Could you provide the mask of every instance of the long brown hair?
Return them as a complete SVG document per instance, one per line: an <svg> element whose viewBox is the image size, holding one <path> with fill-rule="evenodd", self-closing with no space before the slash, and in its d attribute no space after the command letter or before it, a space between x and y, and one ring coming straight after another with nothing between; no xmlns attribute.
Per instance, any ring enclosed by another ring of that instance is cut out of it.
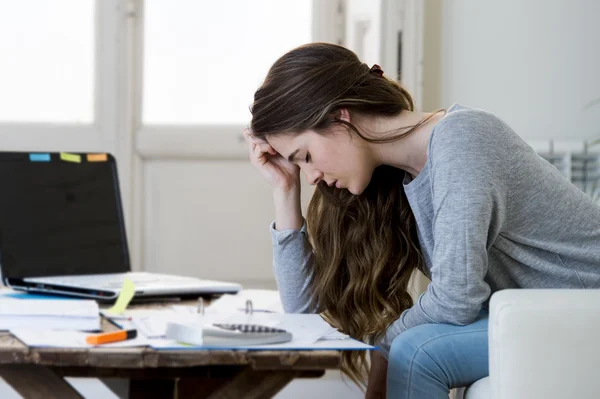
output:
<svg viewBox="0 0 600 399"><path fill-rule="evenodd" d="M365 191L357 196L346 190L328 186L323 182L319 183L308 207L307 218L308 235L314 254L310 270L305 271L308 278L313 308L318 309L327 321L344 333L363 341L376 342L404 310L412 306L412 299L407 290L410 277L416 268L422 269L423 262L417 237L415 220L403 189L404 171L387 165L376 168ZM254 135L263 138L268 135L283 134L297 134L307 130L324 132L334 124L344 124L350 134L355 134L370 143L381 143L399 140L418 128L426 119L413 126L399 127L396 131L365 134L353 124L335 117L342 107L354 114L389 117L414 109L412 96L395 81L386 78L378 71L361 62L353 52L341 46L324 43L313 43L298 47L285 54L274 63L261 87L256 91L251 109L252 114L251 129ZM356 384L364 386L368 366L365 351L346 351L343 358L343 370Z"/></svg>

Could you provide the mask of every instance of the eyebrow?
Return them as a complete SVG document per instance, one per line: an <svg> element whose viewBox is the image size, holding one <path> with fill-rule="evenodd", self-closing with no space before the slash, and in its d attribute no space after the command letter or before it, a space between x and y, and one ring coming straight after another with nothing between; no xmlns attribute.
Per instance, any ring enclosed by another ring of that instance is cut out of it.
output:
<svg viewBox="0 0 600 399"><path fill-rule="evenodd" d="M299 149L297 149L289 155L288 158L287 158L290 163L293 163L294 158L299 151Z"/></svg>

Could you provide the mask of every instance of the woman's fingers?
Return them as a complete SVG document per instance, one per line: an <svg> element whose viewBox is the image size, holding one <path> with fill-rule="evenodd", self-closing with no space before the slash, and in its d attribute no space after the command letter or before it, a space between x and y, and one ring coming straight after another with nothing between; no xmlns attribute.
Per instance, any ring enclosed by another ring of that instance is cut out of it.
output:
<svg viewBox="0 0 600 399"><path fill-rule="evenodd" d="M243 130L243 134L245 138L252 141L257 144L262 144L269 145L269 144L264 138L260 138L254 135L250 129L246 128L244 129Z"/></svg>
<svg viewBox="0 0 600 399"><path fill-rule="evenodd" d="M246 140L249 140L251 138L252 134L249 128L244 128L242 132L243 135Z"/></svg>
<svg viewBox="0 0 600 399"><path fill-rule="evenodd" d="M251 163L257 166L262 166L265 162L263 150L262 152L259 146L258 146L254 143L250 141L248 142L249 148L249 156Z"/></svg>
<svg viewBox="0 0 600 399"><path fill-rule="evenodd" d="M268 153L264 151L258 146L257 145L254 149L254 155L259 165L263 166L264 164L268 162L267 154Z"/></svg>
<svg viewBox="0 0 600 399"><path fill-rule="evenodd" d="M277 153L270 144L266 143L260 143L256 145L264 152L266 152L272 155L278 154Z"/></svg>
<svg viewBox="0 0 600 399"><path fill-rule="evenodd" d="M273 155L277 154L276 150L264 139L254 136L250 130L250 129L246 128L244 129L243 130L243 136L250 142L251 142L260 147L263 152L266 152L272 155Z"/></svg>

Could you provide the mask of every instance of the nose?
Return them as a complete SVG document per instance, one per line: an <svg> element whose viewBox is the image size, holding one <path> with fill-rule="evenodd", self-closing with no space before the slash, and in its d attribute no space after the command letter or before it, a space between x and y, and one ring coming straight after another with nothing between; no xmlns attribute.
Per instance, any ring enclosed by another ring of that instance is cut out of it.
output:
<svg viewBox="0 0 600 399"><path fill-rule="evenodd" d="M323 174L320 171L316 170L306 170L304 171L306 178L307 182L311 185L315 185L316 184L323 178Z"/></svg>

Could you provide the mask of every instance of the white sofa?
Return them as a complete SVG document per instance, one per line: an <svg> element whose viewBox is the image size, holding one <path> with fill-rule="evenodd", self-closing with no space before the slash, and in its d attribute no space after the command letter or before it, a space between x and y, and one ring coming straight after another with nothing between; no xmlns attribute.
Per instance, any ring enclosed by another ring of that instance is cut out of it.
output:
<svg viewBox="0 0 600 399"><path fill-rule="evenodd" d="M456 396L468 399L595 399L600 398L600 290L548 289L515 289L496 292L491 298L490 307L489 334L490 376L478 381Z"/></svg>

